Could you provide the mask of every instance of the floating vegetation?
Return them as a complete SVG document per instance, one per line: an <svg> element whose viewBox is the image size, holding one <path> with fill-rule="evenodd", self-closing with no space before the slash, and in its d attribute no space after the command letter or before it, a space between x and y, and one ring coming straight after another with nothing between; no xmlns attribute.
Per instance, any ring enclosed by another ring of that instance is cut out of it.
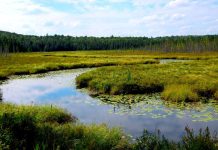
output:
<svg viewBox="0 0 218 150"><path fill-rule="evenodd" d="M109 114L113 113L117 115L124 115L126 114L131 115L144 116L149 118L158 119L174 116L180 119L185 118L185 117L190 119L194 122L205 122L218 120L218 103L214 103L212 100L213 104L209 103L198 102L192 103L175 103L161 100L161 98L160 94L153 94L149 95L101 95L96 97L106 103L108 103L114 106L113 108L108 111Z"/></svg>

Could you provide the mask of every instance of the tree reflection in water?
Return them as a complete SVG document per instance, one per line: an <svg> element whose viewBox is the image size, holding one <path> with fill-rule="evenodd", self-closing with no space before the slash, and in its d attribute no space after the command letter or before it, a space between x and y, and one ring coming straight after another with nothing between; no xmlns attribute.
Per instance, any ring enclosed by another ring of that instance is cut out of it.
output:
<svg viewBox="0 0 218 150"><path fill-rule="evenodd" d="M3 98L2 99L3 96L1 88L0 91L0 102L1 102Z"/></svg>

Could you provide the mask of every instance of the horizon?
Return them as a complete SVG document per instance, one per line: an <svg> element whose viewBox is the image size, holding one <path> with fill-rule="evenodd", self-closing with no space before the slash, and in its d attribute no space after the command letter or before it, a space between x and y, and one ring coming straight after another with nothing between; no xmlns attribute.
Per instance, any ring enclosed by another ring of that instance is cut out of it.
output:
<svg viewBox="0 0 218 150"><path fill-rule="evenodd" d="M0 17L1 19L0 30L26 35L34 35L38 36L53 35L77 36L108 37L112 36L117 37L155 37L201 35L218 35L218 0L210 0L206 1L196 0L158 0L154 1L150 0L75 0L52 0L48 1L38 0L14 0L6 1L0 0Z"/></svg>
<svg viewBox="0 0 218 150"><path fill-rule="evenodd" d="M158 36L149 36L151 37L145 36L121 36L117 35L117 36L112 35L106 36L91 36L93 35L87 36L82 35L78 36L70 35L65 34L67 35L61 34L51 34L39 35L29 34L25 34L14 32L0 30L0 32L5 32L11 34L15 34L25 36L34 36L39 37L54 36L63 36L78 37L86 37L91 38L89 37L98 38L108 38L112 37L117 38L147 38L149 39L154 38L158 38L173 37L187 37L192 36L190 37L195 37L199 36L199 37L203 36L201 37L206 36L218 36L218 33L212 34L202 34L196 35L198 34L194 35L174 35Z"/></svg>

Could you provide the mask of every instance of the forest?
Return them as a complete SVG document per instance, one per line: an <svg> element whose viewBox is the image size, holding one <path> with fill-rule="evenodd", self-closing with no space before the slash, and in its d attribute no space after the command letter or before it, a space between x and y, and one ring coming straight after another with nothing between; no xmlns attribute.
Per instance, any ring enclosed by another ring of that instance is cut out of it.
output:
<svg viewBox="0 0 218 150"><path fill-rule="evenodd" d="M126 49L143 49L152 51L165 52L202 52L209 51L209 52L218 50L218 35L186 36L155 37L113 37L115 36L107 37L89 37L85 36L81 37L66 36L62 35L50 35L42 36L24 35L13 33L8 32L0 31L0 53L4 53L13 52L13 53L20 52L39 52L62 51L66 51L89 50L103 50Z"/></svg>

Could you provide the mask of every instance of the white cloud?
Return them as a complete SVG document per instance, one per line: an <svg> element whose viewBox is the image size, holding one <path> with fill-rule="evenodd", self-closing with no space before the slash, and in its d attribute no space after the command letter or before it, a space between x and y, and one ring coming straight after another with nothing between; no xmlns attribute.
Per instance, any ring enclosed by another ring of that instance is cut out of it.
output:
<svg viewBox="0 0 218 150"><path fill-rule="evenodd" d="M120 3L127 2L127 0L109 0L109 2L114 3Z"/></svg>
<svg viewBox="0 0 218 150"><path fill-rule="evenodd" d="M168 5L173 8L178 7L187 6L191 3L190 2L189 0L172 0Z"/></svg>
<svg viewBox="0 0 218 150"><path fill-rule="evenodd" d="M112 35L123 36L154 36L186 34L205 34L212 33L217 34L218 18L218 5L216 0L209 0L205 1L197 0L123 0L108 0L104 3L99 0L53 0L49 2L58 4L55 6L50 5L31 0L0 0L0 30L4 30L9 31L27 34L45 35L46 33L51 34L56 34L75 35L79 36L83 35L94 36L108 36ZM127 3L124 10L119 3ZM71 8L70 11L63 8L66 5ZM63 5L62 9L58 9L59 5Z"/></svg>
<svg viewBox="0 0 218 150"><path fill-rule="evenodd" d="M33 34L46 35L44 34L49 33L53 34L57 33L61 34L62 29L59 27L71 30L79 25L80 21L76 19L73 15L63 12L56 11L50 8L42 6L33 2L29 0L9 0L11 1L6 1L2 2L1 0L0 11L0 15L1 21L0 26L0 30L3 30L15 32L27 34ZM47 26L49 22L50 26Z"/></svg>
<svg viewBox="0 0 218 150"><path fill-rule="evenodd" d="M84 3L92 3L96 1L97 0L55 0L59 2L60 2L73 4Z"/></svg>
<svg viewBox="0 0 218 150"><path fill-rule="evenodd" d="M133 0L132 2L133 4L138 6L142 6L146 4L155 4L160 2L164 0L154 0L156 1L152 0Z"/></svg>

